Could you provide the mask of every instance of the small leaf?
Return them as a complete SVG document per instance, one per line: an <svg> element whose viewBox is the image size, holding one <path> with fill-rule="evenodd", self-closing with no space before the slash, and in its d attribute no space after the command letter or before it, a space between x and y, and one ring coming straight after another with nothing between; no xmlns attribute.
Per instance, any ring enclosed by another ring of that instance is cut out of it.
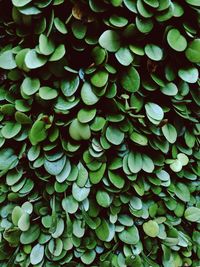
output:
<svg viewBox="0 0 200 267"><path fill-rule="evenodd" d="M21 128L21 124L14 122L7 122L3 127L1 130L1 132L2 136L6 138L6 139L10 139L14 137L20 132Z"/></svg>
<svg viewBox="0 0 200 267"><path fill-rule="evenodd" d="M81 97L83 102L87 105L93 105L99 101L99 99L94 93L90 84L86 82L85 82L82 87L81 92Z"/></svg>
<svg viewBox="0 0 200 267"><path fill-rule="evenodd" d="M182 36L178 29L173 28L173 29L170 30L167 35L167 40L172 49L174 49L176 51L181 52L185 50L187 46L187 41L184 36Z"/></svg>
<svg viewBox="0 0 200 267"><path fill-rule="evenodd" d="M134 92L138 91L138 90L140 86L140 77L138 72L134 67L130 67L127 72L126 72L123 74L120 82L122 87L129 92L135 93Z"/></svg>
<svg viewBox="0 0 200 267"><path fill-rule="evenodd" d="M86 140L90 139L91 135L91 133L89 125L85 123L84 124L79 122L76 118L75 121L74 119L70 125L69 129L69 133L72 139L77 140L75 141Z"/></svg>
<svg viewBox="0 0 200 267"><path fill-rule="evenodd" d="M102 34L99 39L99 44L108 51L111 52L116 52L120 47L120 40L119 36L115 31L111 30L108 30L103 33Z"/></svg>
<svg viewBox="0 0 200 267"><path fill-rule="evenodd" d="M165 124L162 128L163 135L164 135L168 142L172 144L176 142L177 137L177 133L176 129L173 125L168 123L169 124Z"/></svg>
<svg viewBox="0 0 200 267"><path fill-rule="evenodd" d="M4 69L9 70L13 69L17 67L14 57L14 56L11 50L7 51L6 51L1 54L0 55L0 68Z"/></svg>
<svg viewBox="0 0 200 267"><path fill-rule="evenodd" d="M121 144L124 138L124 133L122 132L118 129L112 126L108 126L106 130L106 137L109 142L115 145L117 145Z"/></svg>
<svg viewBox="0 0 200 267"><path fill-rule="evenodd" d="M46 138L47 137L46 126L45 122L41 121L37 120L39 121L35 121L35 123L33 125L29 134L29 138L32 144L32 145L36 145L40 142L44 141Z"/></svg>
<svg viewBox="0 0 200 267"><path fill-rule="evenodd" d="M143 229L146 234L151 237L157 237L159 233L159 226L157 222L152 220L148 220L150 221L144 223L143 225Z"/></svg>
<svg viewBox="0 0 200 267"><path fill-rule="evenodd" d="M189 44L185 52L185 54L188 60L193 63L200 63L200 39L196 39L189 43Z"/></svg>
<svg viewBox="0 0 200 267"><path fill-rule="evenodd" d="M51 40L49 40L49 38L43 34L41 34L39 38L39 49L41 53L41 54L45 55L49 55L53 53L54 52L55 46Z"/></svg>
<svg viewBox="0 0 200 267"><path fill-rule="evenodd" d="M192 222L196 222L200 221L200 209L196 207L188 207L185 211L184 216L186 219L187 220Z"/></svg>
<svg viewBox="0 0 200 267"><path fill-rule="evenodd" d="M34 265L38 264L43 260L44 254L44 246L39 244L37 244L32 248L30 256L30 261L32 265Z"/></svg>
<svg viewBox="0 0 200 267"><path fill-rule="evenodd" d="M18 222L18 226L21 231L27 231L30 227L30 216L29 214L24 212L20 218Z"/></svg>
<svg viewBox="0 0 200 267"><path fill-rule="evenodd" d="M105 86L108 80L109 75L107 74L109 73L103 70L96 72L91 78L91 82L94 86L98 87L102 87Z"/></svg>
<svg viewBox="0 0 200 267"><path fill-rule="evenodd" d="M180 69L178 72L179 77L184 81L188 82L189 83L196 83L198 79L199 73L197 68L193 67L187 67Z"/></svg>
<svg viewBox="0 0 200 267"><path fill-rule="evenodd" d="M44 161L44 167L47 172L52 175L56 175L60 174L63 169L65 165L66 160L66 156L64 156L56 161L48 161L46 158Z"/></svg>
<svg viewBox="0 0 200 267"><path fill-rule="evenodd" d="M162 49L158 46L153 44L147 44L145 47L145 52L147 56L151 59L155 61L160 61L163 57L163 53Z"/></svg>
<svg viewBox="0 0 200 267"><path fill-rule="evenodd" d="M39 90L40 86L40 80L38 78L34 78L26 77L23 81L22 85L21 86L22 91L27 95L30 96L34 94Z"/></svg>
<svg viewBox="0 0 200 267"><path fill-rule="evenodd" d="M39 95L42 99L47 100L51 100L57 97L58 95L58 94L57 90L47 86L42 86L44 87L40 87L39 91Z"/></svg>
<svg viewBox="0 0 200 267"><path fill-rule="evenodd" d="M130 227L126 229L119 233L119 239L126 244L133 245L137 244L139 240L139 233L137 228L135 227L137 226L133 226L131 227Z"/></svg>
<svg viewBox="0 0 200 267"><path fill-rule="evenodd" d="M33 49L31 50L26 54L25 59L25 63L27 67L27 68L32 69L34 69L42 67L47 62L47 58L45 56L35 53L37 52Z"/></svg>
<svg viewBox="0 0 200 267"><path fill-rule="evenodd" d="M78 200L76 201L81 202L87 198L90 192L90 188L82 187L83 188L79 187L76 183L73 183L72 190L72 194L75 200Z"/></svg>

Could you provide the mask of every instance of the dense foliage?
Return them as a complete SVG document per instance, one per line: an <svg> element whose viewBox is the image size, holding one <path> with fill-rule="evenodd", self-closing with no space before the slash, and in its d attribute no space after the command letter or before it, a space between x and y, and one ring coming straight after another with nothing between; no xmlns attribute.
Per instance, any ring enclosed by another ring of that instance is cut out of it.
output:
<svg viewBox="0 0 200 267"><path fill-rule="evenodd" d="M122 267L126 266L141 267L169 267L200 266L200 198L199 137L200 131L199 114L200 18L200 0L26 0L0 0L0 226L0 267L23 267L80 266Z"/></svg>

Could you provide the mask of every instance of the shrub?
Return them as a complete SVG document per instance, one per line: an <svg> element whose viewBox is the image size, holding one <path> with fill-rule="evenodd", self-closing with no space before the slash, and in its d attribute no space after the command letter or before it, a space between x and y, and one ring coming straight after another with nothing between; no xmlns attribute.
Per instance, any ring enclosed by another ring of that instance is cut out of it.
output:
<svg viewBox="0 0 200 267"><path fill-rule="evenodd" d="M200 8L200 0L68 0L0 0L0 181L0 263L1 267L54 266L108 266L159 267L200 266L200 241L199 224L200 220L199 175L199 140L200 126L199 122Z"/></svg>

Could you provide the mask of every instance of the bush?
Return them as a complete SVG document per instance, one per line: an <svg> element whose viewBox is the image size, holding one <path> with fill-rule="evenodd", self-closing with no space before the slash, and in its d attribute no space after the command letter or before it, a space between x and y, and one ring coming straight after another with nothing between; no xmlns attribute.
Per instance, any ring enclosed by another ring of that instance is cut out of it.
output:
<svg viewBox="0 0 200 267"><path fill-rule="evenodd" d="M167 267L200 266L200 223L199 142L200 126L199 122L200 10L200 0L67 0L0 0L0 170L0 263L1 267L30 266L44 267L57 266L100 266Z"/></svg>

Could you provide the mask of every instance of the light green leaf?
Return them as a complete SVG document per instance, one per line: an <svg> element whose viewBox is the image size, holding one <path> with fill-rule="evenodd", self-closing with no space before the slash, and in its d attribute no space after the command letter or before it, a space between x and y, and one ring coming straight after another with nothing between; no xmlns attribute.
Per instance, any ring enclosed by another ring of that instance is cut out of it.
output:
<svg viewBox="0 0 200 267"><path fill-rule="evenodd" d="M165 124L162 128L163 135L164 135L168 142L172 144L176 142L177 138L177 133L176 129L173 125L168 123L169 124Z"/></svg>
<svg viewBox="0 0 200 267"><path fill-rule="evenodd" d="M30 256L30 261L32 265L34 265L38 264L43 260L44 254L44 246L39 244L37 244L32 248Z"/></svg>
<svg viewBox="0 0 200 267"><path fill-rule="evenodd" d="M186 219L187 220L191 222L196 222L200 221L200 208L194 207L188 207L185 211L184 216Z"/></svg>
<svg viewBox="0 0 200 267"><path fill-rule="evenodd" d="M157 222L152 220L148 220L150 221L144 223L143 225L143 229L146 234L151 237L157 237L159 233L159 226Z"/></svg>
<svg viewBox="0 0 200 267"><path fill-rule="evenodd" d="M99 101L99 99L95 94L92 89L91 85L87 82L85 82L82 87L81 92L81 97L83 102L87 105L93 105Z"/></svg>
<svg viewBox="0 0 200 267"><path fill-rule="evenodd" d="M139 234L138 230L136 226L133 226L128 228L123 230L123 231L119 233L119 239L126 244L133 245L137 244L139 240Z"/></svg>
<svg viewBox="0 0 200 267"><path fill-rule="evenodd" d="M58 92L57 90L47 86L42 86L44 87L40 87L39 91L39 95L42 99L46 100L50 100L54 99L58 96Z"/></svg>
<svg viewBox="0 0 200 267"><path fill-rule="evenodd" d="M99 44L108 51L111 52L116 52L120 47L120 40L119 36L115 31L111 30L106 30L108 31L103 32L99 39Z"/></svg>
<svg viewBox="0 0 200 267"><path fill-rule="evenodd" d="M11 50L7 51L6 51L1 54L0 55L0 68L4 69L9 70L13 69L17 67L14 57L14 56Z"/></svg>
<svg viewBox="0 0 200 267"><path fill-rule="evenodd" d="M36 121L35 121L29 133L29 138L32 144L32 145L36 145L40 142L44 141L45 140L47 136L46 125L44 121L38 121L40 120Z"/></svg>
<svg viewBox="0 0 200 267"><path fill-rule="evenodd" d="M33 49L31 50L26 54L25 59L25 63L27 67L27 68L32 69L34 69L42 67L47 61L47 57L44 56L36 53L37 52Z"/></svg>
<svg viewBox="0 0 200 267"><path fill-rule="evenodd" d="M145 52L147 56L151 59L155 61L160 61L163 57L163 53L162 49L158 46L153 44L147 44L145 47Z"/></svg>
<svg viewBox="0 0 200 267"><path fill-rule="evenodd" d="M189 44L185 52L185 54L188 60L193 63L200 63L200 39L196 39L189 43Z"/></svg>
<svg viewBox="0 0 200 267"><path fill-rule="evenodd" d="M23 81L21 87L22 90L26 95L30 96L34 94L39 90L40 86L40 80L38 78L34 78L26 77Z"/></svg>
<svg viewBox="0 0 200 267"><path fill-rule="evenodd" d="M46 36L43 34L41 34L39 38L39 49L41 53L42 54L47 56L48 55L52 54L54 52L55 46L53 42Z"/></svg>
<svg viewBox="0 0 200 267"><path fill-rule="evenodd" d="M185 50L187 46L187 42L186 38L182 35L181 34L179 30L174 28L170 30L167 35L167 40L171 48L179 52L181 52Z"/></svg>
<svg viewBox="0 0 200 267"><path fill-rule="evenodd" d="M180 69L178 72L179 77L184 81L188 82L189 83L196 83L198 79L199 75L198 69L194 67L187 67Z"/></svg>
<svg viewBox="0 0 200 267"><path fill-rule="evenodd" d="M118 129L112 126L108 126L106 130L106 137L109 142L115 145L120 145L122 142L124 138L124 133L122 132Z"/></svg>
<svg viewBox="0 0 200 267"><path fill-rule="evenodd" d="M124 72L121 78L121 80L120 82L122 87L129 92L135 93L134 92L138 91L138 90L140 86L140 76L138 72L134 67L130 67L127 71L128 72Z"/></svg>
<svg viewBox="0 0 200 267"><path fill-rule="evenodd" d="M6 139L10 139L14 137L20 132L21 128L21 124L20 124L16 122L6 122L2 129L1 128L1 132L2 136L6 138Z"/></svg>

